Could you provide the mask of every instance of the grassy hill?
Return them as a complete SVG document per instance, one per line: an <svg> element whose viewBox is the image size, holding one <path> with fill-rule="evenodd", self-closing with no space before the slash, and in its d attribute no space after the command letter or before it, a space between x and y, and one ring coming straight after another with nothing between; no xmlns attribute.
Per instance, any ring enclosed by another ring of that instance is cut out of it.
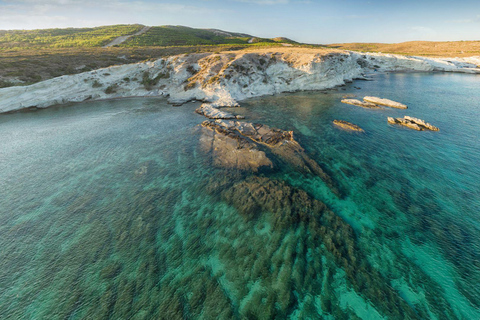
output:
<svg viewBox="0 0 480 320"><path fill-rule="evenodd" d="M56 29L22 30L0 30L0 50L12 49L43 48L89 47L101 47L114 39L121 36L133 34L142 29L143 25L115 25L113 26L108 26L92 28L78 28Z"/></svg>
<svg viewBox="0 0 480 320"><path fill-rule="evenodd" d="M198 29L181 26L160 26L151 28L145 33L131 38L119 46L126 46L130 47L139 46L169 46L202 45L237 44L247 44L249 39L253 37L246 34L232 33L225 31L210 29Z"/></svg>
<svg viewBox="0 0 480 320"><path fill-rule="evenodd" d="M136 24L137 25L119 25L88 28L49 29L29 30L0 30L0 51L13 50L59 48L90 48L101 47L121 36L133 35L124 42L118 45L122 47L162 47L208 45L248 45L251 38L255 39L254 43L260 43L293 42L285 38L268 39L255 37L247 34L237 33L214 29L199 29L180 26L160 26L152 27L146 32L140 35L135 34L145 26Z"/></svg>

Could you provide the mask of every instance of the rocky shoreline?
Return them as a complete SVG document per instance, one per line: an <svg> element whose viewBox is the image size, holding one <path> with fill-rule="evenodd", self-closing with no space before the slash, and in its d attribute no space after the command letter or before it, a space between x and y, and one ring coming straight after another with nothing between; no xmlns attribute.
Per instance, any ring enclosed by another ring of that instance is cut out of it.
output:
<svg viewBox="0 0 480 320"><path fill-rule="evenodd" d="M63 103L126 97L167 97L170 103L178 105L194 100L208 102L214 107L237 106L239 101L252 97L305 90L320 90L342 85L355 79L364 78L366 74L374 72L421 71L434 71L480 73L480 67L463 59L429 58L373 53L361 53L337 50L296 48L277 48L233 52L180 55L141 63L111 67L74 75L67 75L34 84L29 86L0 88L0 113L31 108L44 108Z"/></svg>

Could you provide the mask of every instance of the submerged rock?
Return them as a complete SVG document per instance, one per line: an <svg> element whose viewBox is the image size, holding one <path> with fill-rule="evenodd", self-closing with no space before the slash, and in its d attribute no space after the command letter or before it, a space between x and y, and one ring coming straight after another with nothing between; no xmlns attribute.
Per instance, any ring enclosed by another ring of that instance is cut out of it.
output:
<svg viewBox="0 0 480 320"><path fill-rule="evenodd" d="M343 120L334 120L333 122L335 125L347 130L362 132L364 132L364 130L360 127L356 125Z"/></svg>
<svg viewBox="0 0 480 320"><path fill-rule="evenodd" d="M325 257L334 261L337 267L343 270L351 288L373 303L377 309L391 319L420 319L424 317L423 313L418 314L390 285L390 280L374 268L358 246L359 242L352 227L320 201L312 197L303 190L290 186L284 182L263 177L252 176L226 187L221 192L223 200L237 209L239 213L250 223L262 221L271 227L272 239L278 234L287 235L292 238L291 232L301 235L298 240L284 247L276 245L271 255L265 253L258 255L258 249L251 250L256 254L251 265L262 264L260 271L246 269L241 272L253 274L260 283L278 283L278 288L271 299L283 319L289 310L295 308L312 291L326 294L328 285L322 276L328 268ZM333 310L337 304L324 301L325 310ZM262 253L264 247L269 245L262 242ZM238 254L240 249L236 249L234 254ZM289 294L295 290L295 295Z"/></svg>
<svg viewBox="0 0 480 320"><path fill-rule="evenodd" d="M361 101L357 99L342 99L341 101L342 103L349 104L362 107L365 108L382 108L377 105L373 103L362 101Z"/></svg>
<svg viewBox="0 0 480 320"><path fill-rule="evenodd" d="M406 116L403 117L405 118L398 118L388 117L388 123L395 124L399 124L415 130L421 131L428 130L435 131L439 131L439 128L436 127L428 123L423 120L417 118Z"/></svg>
<svg viewBox="0 0 480 320"><path fill-rule="evenodd" d="M377 97L367 96L362 99L366 102L369 102L374 104L381 105L389 107L403 109L407 109L408 107L404 104L387 99L379 98Z"/></svg>
<svg viewBox="0 0 480 320"><path fill-rule="evenodd" d="M234 115L228 112L222 111L214 107L210 104L203 103L200 107L195 110L195 112L204 116L210 119L237 119L237 116Z"/></svg>

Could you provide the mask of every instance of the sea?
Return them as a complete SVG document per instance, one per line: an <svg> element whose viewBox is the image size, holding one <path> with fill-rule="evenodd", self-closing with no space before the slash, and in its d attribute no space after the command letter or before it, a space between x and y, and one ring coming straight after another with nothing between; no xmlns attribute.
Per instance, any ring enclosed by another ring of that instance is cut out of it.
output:
<svg viewBox="0 0 480 320"><path fill-rule="evenodd" d="M440 319L480 319L480 75L448 73L393 73L373 75L373 81L358 81L325 91L287 93L244 100L239 108L225 109L244 116L246 121L290 131L308 155L326 172L340 192L334 192L325 180L283 162L275 163L274 168L256 172L220 167L200 143L204 118L193 111L201 104L195 101L176 108L161 98L134 98L69 104L37 111L0 115L0 319ZM377 96L405 103L409 109L366 109L341 103L343 97ZM440 131L417 131L387 123L387 117L402 117L406 115L420 118L438 127ZM363 128L364 133L346 131L333 125L333 120L346 120Z"/></svg>

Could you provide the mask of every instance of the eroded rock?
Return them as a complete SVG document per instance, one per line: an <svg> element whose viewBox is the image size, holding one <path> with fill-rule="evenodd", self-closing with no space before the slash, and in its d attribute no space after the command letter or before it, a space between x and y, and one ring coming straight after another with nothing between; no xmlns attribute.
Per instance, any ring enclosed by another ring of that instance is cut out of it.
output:
<svg viewBox="0 0 480 320"><path fill-rule="evenodd" d="M397 102L392 100L375 97L369 96L367 96L362 99L366 102L369 102L377 105L381 105L393 108L403 109L407 109L408 108L407 105Z"/></svg>
<svg viewBox="0 0 480 320"><path fill-rule="evenodd" d="M421 131L428 130L435 131L439 131L439 128L436 127L420 119L408 116L404 116L404 118L398 118L388 117L388 123L402 125L415 130Z"/></svg>
<svg viewBox="0 0 480 320"><path fill-rule="evenodd" d="M347 130L360 132L364 132L364 130L360 127L356 125L346 121L342 120L334 120L333 123L337 126Z"/></svg>
<svg viewBox="0 0 480 320"><path fill-rule="evenodd" d="M312 174L321 178L330 188L335 195L340 196L340 192L329 175L324 172L317 162L309 157L299 143L293 139L293 131L285 131L267 126L262 124L255 124L247 122L227 120L207 120L202 123L203 127L211 129L214 134L202 135L202 145L211 145L210 150L212 150L215 164L223 167L257 171L262 167L268 167L272 168L274 163L284 162L305 174Z"/></svg>
<svg viewBox="0 0 480 320"><path fill-rule="evenodd" d="M342 99L341 102L347 104L349 104L362 107L364 108L368 108L377 109L382 108L377 105L373 103L362 101L361 101L357 99Z"/></svg>
<svg viewBox="0 0 480 320"><path fill-rule="evenodd" d="M203 103L200 107L195 110L195 112L204 116L210 119L237 119L237 116L232 114L228 112L222 111L214 107L210 104Z"/></svg>
<svg viewBox="0 0 480 320"><path fill-rule="evenodd" d="M234 168L242 170L247 170L257 172L264 167L266 169L274 167L271 161L266 155L264 151L258 149L254 143L240 136L231 134L225 134L210 130L204 128L200 140L201 146L206 153L211 153L214 165L219 167L230 168Z"/></svg>

